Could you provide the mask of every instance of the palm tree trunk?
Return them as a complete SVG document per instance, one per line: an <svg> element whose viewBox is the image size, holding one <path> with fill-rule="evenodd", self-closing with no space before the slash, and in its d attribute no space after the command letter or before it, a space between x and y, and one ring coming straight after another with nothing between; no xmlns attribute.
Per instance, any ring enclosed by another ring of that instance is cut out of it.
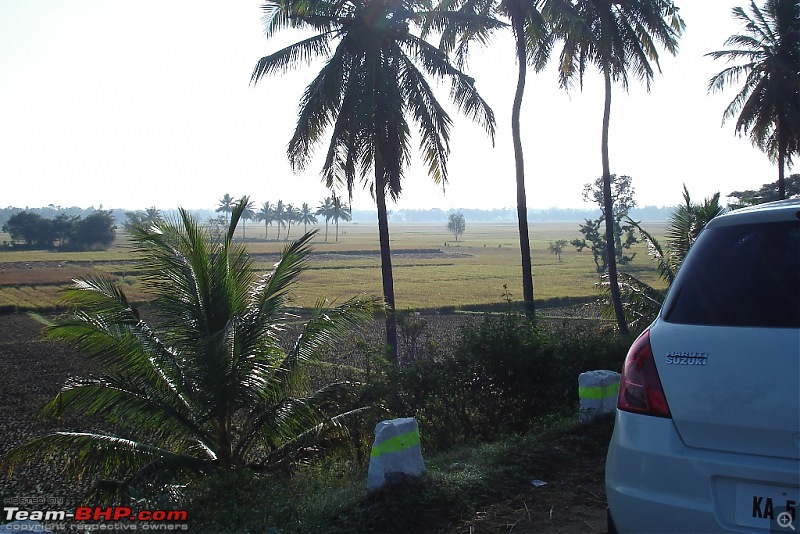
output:
<svg viewBox="0 0 800 534"><path fill-rule="evenodd" d="M325 238L325 242L329 241L328 240L328 234L329 220L330 219L326 218L326 227Z"/></svg>
<svg viewBox="0 0 800 534"><path fill-rule="evenodd" d="M523 296L526 315L531 319L535 319L535 312L532 267L528 227L523 154L522 148L520 118L522 101L526 79L527 63L526 47L523 21L519 16L512 19L516 41L517 59L519 65L518 80L512 110L512 136L515 156L517 196L517 210L522 269Z"/></svg>
<svg viewBox="0 0 800 534"><path fill-rule="evenodd" d="M611 80L608 65L604 69L605 91L605 98L601 147L603 174L603 186L604 208L609 280L612 302L618 327L621 334L626 336L629 332L623 310L618 279L615 244L613 202L611 188L611 177L608 151L608 143L611 97Z"/></svg>
<svg viewBox="0 0 800 534"><path fill-rule="evenodd" d="M378 216L379 236L381 260L381 268L384 298L386 309L386 339L391 351L390 357L395 365L399 364L398 355L397 332L395 309L395 300L388 226L388 216L385 195L385 185L381 170L376 163L375 176L375 187Z"/></svg>

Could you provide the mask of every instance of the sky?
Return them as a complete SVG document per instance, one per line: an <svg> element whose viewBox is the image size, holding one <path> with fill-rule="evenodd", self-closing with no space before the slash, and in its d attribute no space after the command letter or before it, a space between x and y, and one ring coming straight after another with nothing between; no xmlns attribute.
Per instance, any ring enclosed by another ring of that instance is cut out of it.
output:
<svg viewBox="0 0 800 534"><path fill-rule="evenodd" d="M247 194L259 206L265 201L317 205L329 194L319 178L325 146L305 172L293 174L285 150L295 126L300 95L321 64L307 66L251 84L249 79L257 60L303 37L298 31L265 38L259 0L0 0L0 206L39 207L46 205L135 209L214 208L226 192L237 198ZM708 79L727 65L703 55L723 48L725 38L742 30L730 15L731 7L747 5L745 0L675 0L687 25L677 57L661 51L660 66L649 91L633 78L627 94L619 84L612 88L610 143L611 172L632 176L639 206L674 206L681 202L684 183L694 199L758 187L777 178L777 167L745 138L736 136L733 121L722 124L722 113L739 89L734 86L714 95L707 92ZM480 127L458 116L454 107L444 104L454 119L447 187L435 185L417 161L407 170L400 200L389 209L507 208L516 206L514 161L509 116L516 82L516 66L510 32L501 32L487 48L474 47L466 70L497 115L497 132L494 147ZM589 70L582 89L560 89L554 60L543 73L529 72L522 112L522 125L528 208L591 208L582 199L582 187L602 174L600 148L603 96L602 77ZM375 209L369 193L358 188L351 203L354 209Z"/></svg>

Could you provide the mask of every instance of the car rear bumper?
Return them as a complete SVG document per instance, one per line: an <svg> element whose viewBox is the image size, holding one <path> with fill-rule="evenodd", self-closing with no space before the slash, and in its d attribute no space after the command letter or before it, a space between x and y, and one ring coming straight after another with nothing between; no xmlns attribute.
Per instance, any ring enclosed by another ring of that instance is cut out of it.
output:
<svg viewBox="0 0 800 534"><path fill-rule="evenodd" d="M736 508L736 489L738 484L757 484L796 488L800 486L800 461L712 451L687 447L681 439L672 420L618 411L607 459L606 472L606 492L611 516L619 533L632 532L769 532L777 527L777 523L766 518L757 520L763 527L737 525ZM793 532L788 528L775 531ZM792 526L798 526L799 516Z"/></svg>

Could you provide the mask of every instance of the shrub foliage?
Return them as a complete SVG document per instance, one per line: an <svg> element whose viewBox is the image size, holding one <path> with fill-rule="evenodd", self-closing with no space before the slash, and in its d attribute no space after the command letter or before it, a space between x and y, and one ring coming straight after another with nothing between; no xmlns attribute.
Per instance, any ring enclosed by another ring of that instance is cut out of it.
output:
<svg viewBox="0 0 800 534"><path fill-rule="evenodd" d="M425 445L431 450L446 448L458 443L496 439L503 434L528 432L550 415L576 413L578 404L577 377L581 372L598 369L619 370L631 340L595 324L584 327L568 324L547 327L531 322L522 314L485 315L478 324L463 328L458 342L452 351L438 351L435 342L430 342L428 357L418 357L399 369L384 368L384 383L373 381L374 391L382 392L391 411L399 415L413 415L419 420Z"/></svg>

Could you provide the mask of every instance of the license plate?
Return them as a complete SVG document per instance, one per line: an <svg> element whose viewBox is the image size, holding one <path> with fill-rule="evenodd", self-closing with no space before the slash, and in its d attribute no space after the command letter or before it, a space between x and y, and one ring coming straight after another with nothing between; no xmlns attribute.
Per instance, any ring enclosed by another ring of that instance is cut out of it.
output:
<svg viewBox="0 0 800 534"><path fill-rule="evenodd" d="M735 518L737 525L767 529L772 528L776 526L789 532L795 531L800 525L800 488L793 488L745 483L739 483L736 487L736 499Z"/></svg>

